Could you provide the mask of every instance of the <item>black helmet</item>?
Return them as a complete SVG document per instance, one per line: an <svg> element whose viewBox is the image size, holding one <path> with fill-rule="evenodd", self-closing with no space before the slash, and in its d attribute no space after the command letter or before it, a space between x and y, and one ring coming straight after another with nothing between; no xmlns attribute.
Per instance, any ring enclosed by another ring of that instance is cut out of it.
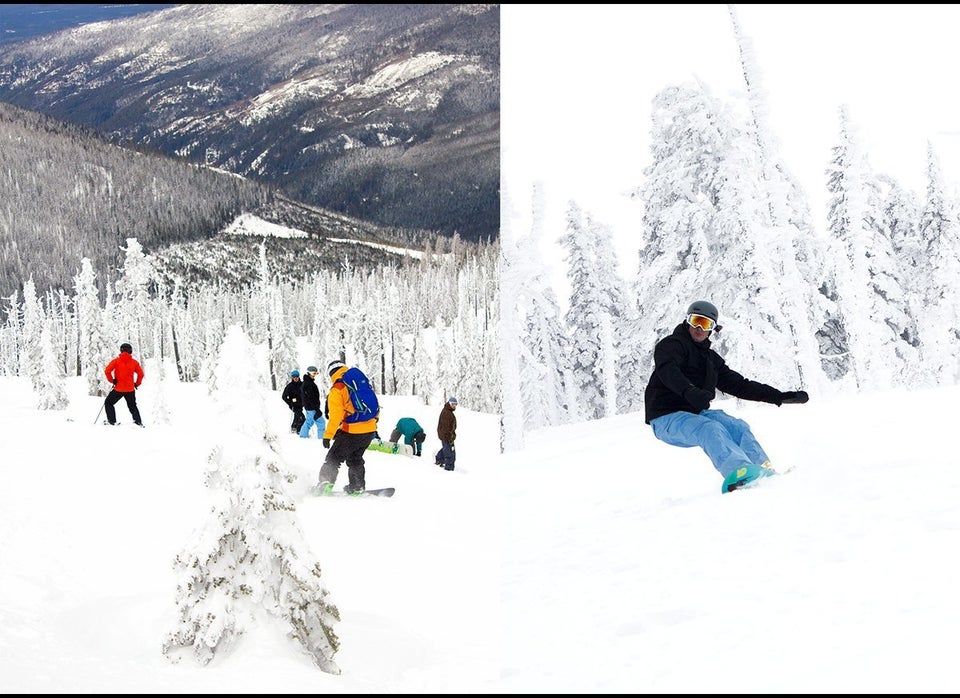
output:
<svg viewBox="0 0 960 698"><path fill-rule="evenodd" d="M719 319L719 315L716 307L708 301L701 300L693 302L688 308L686 314L687 315L696 314L708 317L716 323Z"/></svg>
<svg viewBox="0 0 960 698"><path fill-rule="evenodd" d="M131 353L132 355L132 346L128 343L125 342L120 345L120 351L122 352Z"/></svg>

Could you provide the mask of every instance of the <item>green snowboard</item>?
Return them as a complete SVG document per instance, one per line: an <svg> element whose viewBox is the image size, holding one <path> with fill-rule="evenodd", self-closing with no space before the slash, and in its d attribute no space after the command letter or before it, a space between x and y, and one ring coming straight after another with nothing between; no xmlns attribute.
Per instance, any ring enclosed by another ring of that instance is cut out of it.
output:
<svg viewBox="0 0 960 698"><path fill-rule="evenodd" d="M377 439L374 439L366 449L371 450L388 453L405 455L409 456L413 456L413 447L399 442L396 443Z"/></svg>

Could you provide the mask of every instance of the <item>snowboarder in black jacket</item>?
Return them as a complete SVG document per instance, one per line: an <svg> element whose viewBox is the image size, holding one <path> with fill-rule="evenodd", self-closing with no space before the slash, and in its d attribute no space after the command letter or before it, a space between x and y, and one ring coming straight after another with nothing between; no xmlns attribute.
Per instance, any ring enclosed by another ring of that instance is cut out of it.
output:
<svg viewBox="0 0 960 698"><path fill-rule="evenodd" d="M685 321L679 324L670 335L660 340L654 350L654 369L645 391L645 419L658 439L672 445L683 447L699 446L724 478L723 491L728 492L759 477L774 473L766 453L757 441L747 423L709 405L718 391L743 399L778 405L807 402L809 396L803 391L782 392L768 385L748 379L727 366L723 358L710 347L710 334L721 329L717 324L719 316L716 307L707 301L696 301L688 307Z"/></svg>
<svg viewBox="0 0 960 698"><path fill-rule="evenodd" d="M318 371L316 367L311 365L307 367L307 372L303 379L303 385L302 390L305 419L300 429L300 438L308 438L312 427L316 425L318 439L322 439L326 424L323 412L321 409L319 389L315 381Z"/></svg>
<svg viewBox="0 0 960 698"><path fill-rule="evenodd" d="M305 416L303 410L303 394L299 371L295 369L290 372L291 380L284 389L281 396L283 401L285 402L293 413L293 420L291 424L291 433L298 433L305 420Z"/></svg>

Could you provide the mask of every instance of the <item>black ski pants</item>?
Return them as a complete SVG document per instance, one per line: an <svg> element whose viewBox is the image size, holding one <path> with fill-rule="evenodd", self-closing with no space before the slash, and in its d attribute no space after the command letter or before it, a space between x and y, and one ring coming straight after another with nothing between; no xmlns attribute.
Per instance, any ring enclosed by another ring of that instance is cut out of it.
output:
<svg viewBox="0 0 960 698"><path fill-rule="evenodd" d="M122 397L125 401L128 408L133 419L136 424L141 424L141 417L136 402L136 395L135 391L129 392L120 392L116 390L112 390L105 399L104 407L108 422L111 424L116 424L116 414L114 406Z"/></svg>
<svg viewBox="0 0 960 698"><path fill-rule="evenodd" d="M299 434L300 429L304 423L306 418L302 407L297 406L297 407L291 409L293 413L293 419L291 425L291 432Z"/></svg>
<svg viewBox="0 0 960 698"><path fill-rule="evenodd" d="M358 434L349 433L338 430L332 442L319 474L319 481L335 483L341 465L345 462L348 468L348 486L351 491L357 491L365 489L365 466L364 453L374 437L374 432Z"/></svg>

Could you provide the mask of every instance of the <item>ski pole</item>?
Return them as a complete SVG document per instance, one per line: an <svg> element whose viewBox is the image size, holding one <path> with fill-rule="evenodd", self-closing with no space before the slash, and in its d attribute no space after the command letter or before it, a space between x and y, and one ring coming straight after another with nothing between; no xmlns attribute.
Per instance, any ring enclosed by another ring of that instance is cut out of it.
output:
<svg viewBox="0 0 960 698"><path fill-rule="evenodd" d="M95 419L94 425L98 424L99 419L104 407L104 403L101 404L100 412L99 410L97 416Z"/></svg>

